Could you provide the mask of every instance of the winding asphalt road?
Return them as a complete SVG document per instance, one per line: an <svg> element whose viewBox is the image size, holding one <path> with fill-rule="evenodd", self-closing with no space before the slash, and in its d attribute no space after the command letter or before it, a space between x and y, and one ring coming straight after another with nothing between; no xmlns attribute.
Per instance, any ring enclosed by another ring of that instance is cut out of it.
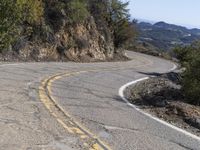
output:
<svg viewBox="0 0 200 150"><path fill-rule="evenodd" d="M184 149L195 150L200 150L200 141L174 129L160 123L144 115L126 104L118 95L118 91L120 87L128 82L145 77L151 72L163 73L168 71L175 65L171 62L150 56L145 55L132 52L127 52L132 61L124 62L90 63L52 63L34 63L0 64L0 150L70 150L89 149L98 150L102 149L125 150L180 150Z"/></svg>

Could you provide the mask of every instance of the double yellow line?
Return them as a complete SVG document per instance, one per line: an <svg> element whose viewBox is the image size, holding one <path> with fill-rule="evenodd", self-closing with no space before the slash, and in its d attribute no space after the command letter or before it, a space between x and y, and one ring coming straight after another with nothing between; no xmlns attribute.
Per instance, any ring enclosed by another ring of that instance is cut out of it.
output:
<svg viewBox="0 0 200 150"><path fill-rule="evenodd" d="M116 68L108 69L93 70L83 71L68 73L62 73L52 76L47 79L43 80L39 88L39 95L40 99L50 113L60 124L69 134L73 134L77 136L80 140L85 149L92 150L111 150L111 149L107 144L100 140L97 136L90 132L90 131L80 124L73 118L67 113L63 107L59 105L52 95L52 89L51 89L53 82L64 77L81 74L82 73L92 72L117 70L130 69L134 68L148 65L152 65L153 61L145 60L146 63L136 66L132 67L122 68L121 69L117 67Z"/></svg>
<svg viewBox="0 0 200 150"><path fill-rule="evenodd" d="M75 75L81 73L83 73L83 70L82 72L68 73L64 74L60 74L53 76L48 79L45 79L42 83L39 88L39 95L40 99L45 106L53 117L56 119L69 134L73 134L77 136L80 140L85 149L92 150L111 150L111 149L108 145L101 141L98 137L91 133L91 132L81 125L76 121L67 113L63 107L58 104L52 95L52 89L51 91L52 84L54 81L66 76Z"/></svg>

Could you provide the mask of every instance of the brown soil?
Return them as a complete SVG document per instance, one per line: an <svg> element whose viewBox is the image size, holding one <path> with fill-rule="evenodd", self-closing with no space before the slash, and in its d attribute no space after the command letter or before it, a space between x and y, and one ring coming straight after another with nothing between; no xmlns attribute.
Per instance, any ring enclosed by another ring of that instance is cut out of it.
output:
<svg viewBox="0 0 200 150"><path fill-rule="evenodd" d="M184 98L181 93L181 87L176 83L180 83L174 78L169 78L169 75L164 74L157 78L151 78L131 86L130 87L126 89L125 94L128 100L132 103L138 106L145 111L174 125L181 128L186 130L198 136L200 136L200 106L197 106L189 104L185 101L184 102Z"/></svg>

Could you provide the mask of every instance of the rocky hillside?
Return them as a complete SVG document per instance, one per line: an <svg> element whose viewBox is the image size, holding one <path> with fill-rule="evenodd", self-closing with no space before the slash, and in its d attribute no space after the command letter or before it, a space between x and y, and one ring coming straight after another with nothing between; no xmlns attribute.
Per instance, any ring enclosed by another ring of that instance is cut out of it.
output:
<svg viewBox="0 0 200 150"><path fill-rule="evenodd" d="M166 23L164 22L160 22L153 24L143 22L137 24L138 28L140 34L138 39L139 43L145 43L145 45L150 45L156 47L157 50L163 51L167 51L173 48L177 45L189 45L195 41L198 40L200 40L200 29L188 29L185 27L175 25Z"/></svg>
<svg viewBox="0 0 200 150"><path fill-rule="evenodd" d="M50 32L43 33L47 35L35 35L29 39L25 36L21 36L20 38L14 46L15 51L17 51L17 57L21 58L25 60L61 60L84 61L92 61L101 60L112 59L115 51L114 46L111 35L108 28L108 36L106 40L105 36L98 29L94 19L92 16L82 23L71 26L66 26L64 18L60 20L61 24L59 24L59 29L56 29L57 31L50 29Z"/></svg>
<svg viewBox="0 0 200 150"><path fill-rule="evenodd" d="M32 61L56 60L57 61L61 60L66 61L66 60L79 61L98 61L111 60L117 57L123 57L123 52L121 49L124 43L134 35L134 33L127 35L125 31L129 30L131 27L128 21L128 11L126 7L128 3L125 4L118 0L114 0L110 2L103 0L46 0L41 0L37 1L33 0L17 0L17 4L14 0L2 0L0 3L0 8L2 21L0 23L0 60L7 60L11 61L15 60ZM11 13L16 15L10 15Z"/></svg>

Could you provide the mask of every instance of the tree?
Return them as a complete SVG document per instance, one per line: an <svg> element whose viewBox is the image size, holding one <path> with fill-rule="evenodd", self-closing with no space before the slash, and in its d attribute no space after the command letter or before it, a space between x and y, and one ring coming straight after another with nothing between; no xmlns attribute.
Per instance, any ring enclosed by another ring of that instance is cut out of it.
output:
<svg viewBox="0 0 200 150"><path fill-rule="evenodd" d="M182 47L178 47L174 49L175 53L179 59L182 65L185 69L183 76L182 84L183 88L182 88L187 101L193 104L200 105L200 42L196 42L190 46Z"/></svg>
<svg viewBox="0 0 200 150"><path fill-rule="evenodd" d="M129 40L133 39L133 37L137 34L134 31L134 29L133 24L132 24L129 22L130 18L129 9L128 11L127 7L129 4L129 2L124 3L118 0L111 0L111 5L110 14L111 18L110 21L111 26L113 29L114 41L115 47L119 48L126 44Z"/></svg>
<svg viewBox="0 0 200 150"><path fill-rule="evenodd" d="M129 11L126 7L130 4L128 2L124 3L122 1L118 0L89 0L90 5L90 9L93 15L98 19L102 21L102 20L106 22L112 33L113 34L114 44L116 48L119 48L125 45L128 41L133 39L134 36L135 38L136 33L133 24L129 22L130 16Z"/></svg>

